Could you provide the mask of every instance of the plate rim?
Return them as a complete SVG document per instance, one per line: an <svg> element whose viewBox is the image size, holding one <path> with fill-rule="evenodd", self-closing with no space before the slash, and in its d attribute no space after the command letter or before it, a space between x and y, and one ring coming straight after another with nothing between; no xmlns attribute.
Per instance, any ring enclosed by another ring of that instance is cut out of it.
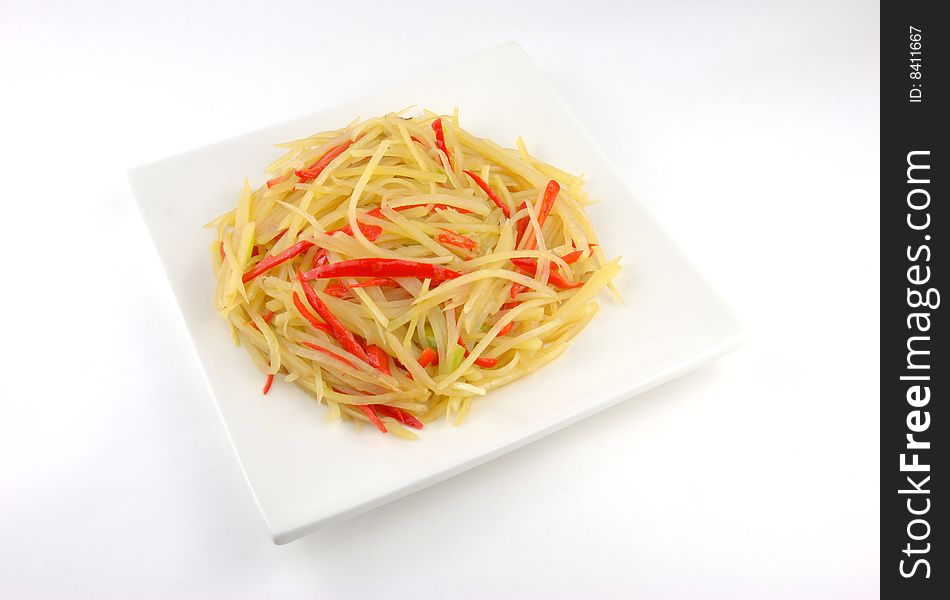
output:
<svg viewBox="0 0 950 600"><path fill-rule="evenodd" d="M381 86L374 87L312 111L248 130L133 166L126 171L127 181L153 247L162 264L164 276L175 300L176 308L201 371L206 388L212 399L242 473L275 544L281 545L305 536L331 524L343 521L460 474L527 445L703 366L743 345L746 341L745 328L733 309L657 219L651 206L642 200L628 180L596 141L565 100L522 46L513 40L447 61L425 65ZM197 343L169 273L165 258L146 216L142 195L136 193L136 181L142 173L168 162L202 152L337 109L344 109L347 104L374 97L403 81L416 78L438 67L476 59L493 53L502 52L507 48L518 52L543 83L551 97L571 119L596 153L595 158L609 169L626 191L639 205L656 229L718 303L723 315L729 322L728 330L719 341L684 357L680 357L632 385L611 393L606 393L588 405L568 415L541 421L533 431L523 435L514 432L489 446L484 446L460 456L447 468L436 468L394 489L321 518L293 527L278 527L268 515L250 477L198 349Z"/></svg>

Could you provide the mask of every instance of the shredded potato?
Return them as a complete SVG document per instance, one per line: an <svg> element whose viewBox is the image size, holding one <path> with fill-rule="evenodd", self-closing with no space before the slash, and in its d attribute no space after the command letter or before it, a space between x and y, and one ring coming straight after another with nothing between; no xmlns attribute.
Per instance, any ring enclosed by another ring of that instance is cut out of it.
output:
<svg viewBox="0 0 950 600"><path fill-rule="evenodd" d="M458 425L470 411L473 400L556 359L598 311L594 298L620 270L619 257L608 261L583 208L590 203L580 178L532 157L521 137L512 151L460 129L457 117L422 111L410 119L394 113L279 145L289 151L267 168L272 179L254 191L246 182L235 208L208 224L217 232L212 252L216 282L214 302L238 344L244 345L256 366L270 377L280 374L327 405L330 418L371 423L402 438L416 439L411 430L442 416Z"/></svg>

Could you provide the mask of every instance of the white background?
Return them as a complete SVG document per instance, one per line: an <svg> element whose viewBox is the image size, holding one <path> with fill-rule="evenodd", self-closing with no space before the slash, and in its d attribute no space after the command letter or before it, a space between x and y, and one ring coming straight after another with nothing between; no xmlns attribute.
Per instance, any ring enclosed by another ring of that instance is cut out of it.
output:
<svg viewBox="0 0 950 600"><path fill-rule="evenodd" d="M0 399L0 598L373 598L599 597L608 598L867 598L879 593L878 408L879 8L874 2L666 2L659 6L613 2L467 2L463 11L449 2L147 2L28 3L0 0L0 224L6 264L0 285ZM124 180L127 167L328 106L426 67L513 39L523 45L645 201L744 320L750 343L714 364L484 466L286 546L272 546L206 387L169 288Z"/></svg>

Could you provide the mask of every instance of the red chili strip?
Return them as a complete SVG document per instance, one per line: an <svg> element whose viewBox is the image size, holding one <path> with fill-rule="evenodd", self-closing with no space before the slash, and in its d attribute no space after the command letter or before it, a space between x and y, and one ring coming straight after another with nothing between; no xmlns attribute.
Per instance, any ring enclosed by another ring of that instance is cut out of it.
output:
<svg viewBox="0 0 950 600"><path fill-rule="evenodd" d="M400 259L378 258L360 258L333 263L313 268L301 276L301 281L324 278L355 277L407 277L430 278L436 283L462 276L459 272L434 264Z"/></svg>
<svg viewBox="0 0 950 600"><path fill-rule="evenodd" d="M385 426L379 418L373 408L373 405L357 405L356 408L360 409L370 420L377 428L381 433L387 433L388 431Z"/></svg>
<svg viewBox="0 0 950 600"><path fill-rule="evenodd" d="M543 225L551 211L560 189L559 184L554 180L550 180L547 185L543 194L540 207L538 213L538 221L539 231L538 235L540 235L540 227ZM530 238L525 246L525 249L534 249L537 245L537 236Z"/></svg>
<svg viewBox="0 0 950 600"><path fill-rule="evenodd" d="M382 370L382 365L378 359L374 354L367 352L368 359L367 361L369 365L378 370Z"/></svg>
<svg viewBox="0 0 950 600"><path fill-rule="evenodd" d="M373 404L372 407L378 414L392 418L403 424L416 429L423 429L423 423L415 417L407 412L395 407L381 404Z"/></svg>
<svg viewBox="0 0 950 600"><path fill-rule="evenodd" d="M582 286L583 282L572 283L564 278L557 270L556 264L551 264L549 269L548 282L556 287L564 289L569 288L576 288ZM510 260L515 265L533 275L537 275L537 263L535 259L527 258L514 258Z"/></svg>
<svg viewBox="0 0 950 600"><path fill-rule="evenodd" d="M514 325L514 321L511 321L506 325L499 331L498 336L501 336L506 335L512 331Z"/></svg>
<svg viewBox="0 0 950 600"><path fill-rule="evenodd" d="M313 242L305 240L297 243L277 255L267 256L259 262L251 269L244 274L242 278L243 283L247 283L267 271L295 257L313 246Z"/></svg>
<svg viewBox="0 0 950 600"><path fill-rule="evenodd" d="M449 168L454 169L451 157L445 143L444 132L441 117L432 122L431 126L435 134L435 139L436 147L445 154L445 156L448 162Z"/></svg>
<svg viewBox="0 0 950 600"><path fill-rule="evenodd" d="M568 264L573 264L584 254L584 250L576 250L561 257L564 262Z"/></svg>
<svg viewBox="0 0 950 600"><path fill-rule="evenodd" d="M465 169L463 172L473 179L473 180L503 212L506 218L511 218L510 210L492 190L488 183L486 182L479 176L473 172Z"/></svg>
<svg viewBox="0 0 950 600"><path fill-rule="evenodd" d="M335 282L325 287L324 293L337 298L342 298L347 295L349 291L347 287L338 282Z"/></svg>
<svg viewBox="0 0 950 600"><path fill-rule="evenodd" d="M332 337L333 335L333 331L331 327L325 323L321 322L317 317L310 312L300 299L297 293L293 291L293 302L299 313L315 328L325 332Z"/></svg>
<svg viewBox="0 0 950 600"><path fill-rule="evenodd" d="M360 230L369 241L374 242L382 233L382 228L379 226L365 224L361 222L358 222L358 226ZM345 227L325 232L327 235L331 235L340 232L353 237L353 232L350 225L343 226Z"/></svg>
<svg viewBox="0 0 950 600"><path fill-rule="evenodd" d="M219 245L219 251L221 259L223 260L226 258L226 254L225 254L223 241L221 241Z"/></svg>
<svg viewBox="0 0 950 600"><path fill-rule="evenodd" d="M294 291L294 303L300 313L309 323L314 328L324 332L333 338L333 331L331 327L325 323L321 322L316 316L309 312L309 311L296 294Z"/></svg>
<svg viewBox="0 0 950 600"><path fill-rule="evenodd" d="M515 247L518 247L527 229L530 220L528 216L526 215L518 220L516 224L516 230L517 234ZM526 202L522 202L518 209L519 211L524 209L528 206Z"/></svg>
<svg viewBox="0 0 950 600"><path fill-rule="evenodd" d="M517 282L513 282L510 291L510 297L513 299L522 291L527 288L522 284ZM515 271L521 274L525 274L525 270L519 268Z"/></svg>
<svg viewBox="0 0 950 600"><path fill-rule="evenodd" d="M558 183L554 180L550 180L546 186L544 194L542 198L541 207L538 214L538 220L540 225L543 225L547 217L550 213L557 197L559 193L560 187Z"/></svg>
<svg viewBox="0 0 950 600"><path fill-rule="evenodd" d="M332 334L344 349L364 361L368 363L370 362L365 351L357 341L352 333L348 331L320 298L312 287L304 278L303 274L297 269L297 276L303 288L308 301L311 306L332 329Z"/></svg>
<svg viewBox="0 0 950 600"><path fill-rule="evenodd" d="M445 233L437 235L437 239L440 243L451 245L471 251L477 251L477 244L474 240L444 228L438 228Z"/></svg>
<svg viewBox="0 0 950 600"><path fill-rule="evenodd" d="M393 363L402 370L407 371L406 375L409 380L414 380L413 376L408 370L403 363L401 363L397 358L393 357L392 358Z"/></svg>
<svg viewBox="0 0 950 600"><path fill-rule="evenodd" d="M382 365L379 359L373 353L369 351L369 345L367 344L365 339L360 336L354 334L354 338L366 354L368 363L374 368L378 370L382 370Z"/></svg>
<svg viewBox="0 0 950 600"><path fill-rule="evenodd" d="M424 368L430 365L436 357L435 351L431 348L427 346L420 356L418 360L419 364Z"/></svg>
<svg viewBox="0 0 950 600"><path fill-rule="evenodd" d="M270 323L273 319L275 315L274 311L266 310L261 316L265 323ZM255 322L251 321L247 323L253 328L258 331L261 331Z"/></svg>
<svg viewBox="0 0 950 600"><path fill-rule="evenodd" d="M560 188L559 184L554 180L550 180L545 189L538 214L539 236L540 234L540 229L552 209ZM552 268L548 281L558 287L578 287L578 285L571 284L555 273L555 269ZM518 232L516 246L519 246L528 225L529 219L526 216L517 222ZM513 283L510 292L511 298L514 299L517 294L524 289L523 285L517 283ZM538 239L536 235L527 241L524 249L529 250L536 248ZM568 284L559 286L559 282ZM522 207L526 207L526 203L522 203Z"/></svg>
<svg viewBox="0 0 950 600"><path fill-rule="evenodd" d="M531 274L535 273L537 269L537 259L533 258L511 258L511 262L516 266ZM551 262L549 264L551 272L556 272L560 269L556 263Z"/></svg>
<svg viewBox="0 0 950 600"><path fill-rule="evenodd" d="M298 342L302 345L322 353L343 363L355 369L357 368L353 363L344 357L324 347L305 341Z"/></svg>
<svg viewBox="0 0 950 600"><path fill-rule="evenodd" d="M410 136L411 140L412 140L424 146L425 146L429 145L421 139L415 136Z"/></svg>
<svg viewBox="0 0 950 600"><path fill-rule="evenodd" d="M375 345L368 345L366 348L368 354L374 357L378 363L377 369L387 375L391 375L390 361L390 357L385 351L385 350Z"/></svg>
<svg viewBox="0 0 950 600"><path fill-rule="evenodd" d="M268 374L266 380L265 384L263 388L263 394L266 395L270 390L273 383L274 378L274 374Z"/></svg>
<svg viewBox="0 0 950 600"><path fill-rule="evenodd" d="M327 250L324 248L320 248L314 256L313 263L314 266L320 266L329 263L329 256Z"/></svg>
<svg viewBox="0 0 950 600"><path fill-rule="evenodd" d="M346 150L354 141L348 140L342 144L332 148L318 160L308 167L304 169L295 171L301 182L308 182L318 177L323 170L336 158Z"/></svg>

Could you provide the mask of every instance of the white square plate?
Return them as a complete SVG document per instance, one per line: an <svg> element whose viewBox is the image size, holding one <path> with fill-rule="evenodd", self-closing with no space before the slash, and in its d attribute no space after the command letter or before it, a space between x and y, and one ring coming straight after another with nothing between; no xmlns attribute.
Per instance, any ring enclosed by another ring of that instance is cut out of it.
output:
<svg viewBox="0 0 950 600"><path fill-rule="evenodd" d="M285 543L331 522L352 516L469 469L695 368L734 347L740 339L738 323L717 296L669 240L522 49L510 42L350 103L133 169L128 177L163 263L210 385L247 478L276 543ZM326 419L326 410L301 390L278 379L268 397L261 396L262 377L241 348L233 347L226 325L212 307L213 279L208 250L211 233L200 228L210 219L234 206L245 176L258 186L265 178L263 167L280 154L273 144L345 125L358 115L368 118L414 104L445 113L459 105L462 127L509 147L520 134L533 154L568 171L586 173L591 195L600 200L589 212L608 256L623 255L623 271L616 282L627 304L619 306L605 293L600 299L601 311L562 358L531 376L493 392L475 404L462 427L433 422L415 443Z"/></svg>

